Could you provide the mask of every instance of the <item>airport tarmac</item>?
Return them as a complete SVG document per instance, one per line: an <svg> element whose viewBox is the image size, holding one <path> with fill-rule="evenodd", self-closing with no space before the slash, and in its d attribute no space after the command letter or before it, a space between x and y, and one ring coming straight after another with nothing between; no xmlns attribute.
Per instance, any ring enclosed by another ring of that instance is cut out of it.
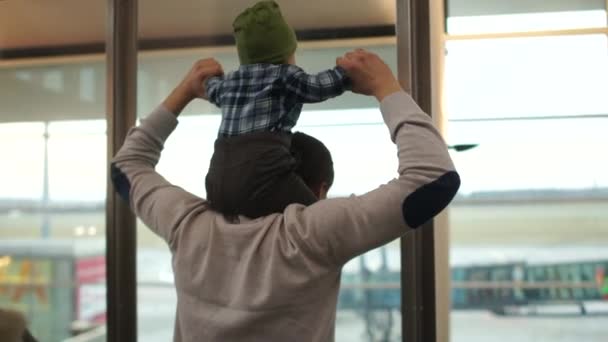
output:
<svg viewBox="0 0 608 342"><path fill-rule="evenodd" d="M509 342L513 341L524 342L548 341L553 342L608 342L608 315L598 316L531 317L527 316L509 317L495 315L487 311L476 310L474 311L453 311L450 320L451 342ZM140 281L149 284L153 277L164 282L162 286L142 286L138 287L139 339L143 341L157 342L171 341L175 314L176 298L175 290L167 282L171 278L169 253L158 250L140 251L138 259ZM580 260L608 258L608 251L600 246L569 248L511 248L494 246L482 248L452 248L452 259L459 264L480 264L506 261L516 259L534 262ZM380 341L377 335L373 340L367 333L364 322L360 314L350 310L338 311L336 322L336 341L360 342L367 341ZM393 316L394 322L389 341L400 341L400 315L396 311ZM370 265L378 265L379 253L372 253L366 257ZM394 267L393 259L398 251L391 247L388 251L389 266ZM349 271L355 271L358 263L353 263L348 267ZM144 265L154 265L153 268Z"/></svg>

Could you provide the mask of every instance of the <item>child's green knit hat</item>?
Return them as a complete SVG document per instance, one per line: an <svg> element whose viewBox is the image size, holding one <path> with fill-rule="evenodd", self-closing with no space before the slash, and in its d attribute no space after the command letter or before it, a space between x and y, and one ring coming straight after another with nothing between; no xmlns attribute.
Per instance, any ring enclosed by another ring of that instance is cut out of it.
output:
<svg viewBox="0 0 608 342"><path fill-rule="evenodd" d="M294 30L287 23L282 15L278 4L274 1L260 1L252 7L247 9L243 12L234 20L233 25L234 32L239 58L241 64L271 63L276 64L285 63L289 56L295 52L297 46L297 42Z"/></svg>

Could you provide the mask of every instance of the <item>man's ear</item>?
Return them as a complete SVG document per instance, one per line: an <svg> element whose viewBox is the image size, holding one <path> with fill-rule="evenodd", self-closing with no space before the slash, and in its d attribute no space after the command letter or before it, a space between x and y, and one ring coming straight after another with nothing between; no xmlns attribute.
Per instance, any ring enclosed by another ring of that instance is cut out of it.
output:
<svg viewBox="0 0 608 342"><path fill-rule="evenodd" d="M323 200L327 198L327 194L329 190L329 184L328 186L327 182L321 182L318 186L314 187L313 191L318 200Z"/></svg>

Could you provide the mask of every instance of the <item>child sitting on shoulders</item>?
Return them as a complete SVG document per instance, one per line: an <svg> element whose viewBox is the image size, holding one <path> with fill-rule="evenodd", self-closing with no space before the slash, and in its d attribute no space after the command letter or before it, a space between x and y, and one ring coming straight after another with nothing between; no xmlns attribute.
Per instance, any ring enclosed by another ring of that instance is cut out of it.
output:
<svg viewBox="0 0 608 342"><path fill-rule="evenodd" d="M233 24L240 65L239 69L224 76L208 78L205 85L208 100L222 109L222 117L218 135L206 180L207 195L211 208L229 216L243 215L251 218L255 218L284 210L287 205L294 203L310 205L319 199L295 172L298 163L291 152L292 128L296 125L304 103L317 103L340 95L351 87L343 69L336 67L311 76L294 64L297 42L294 30L286 23L276 1L262 1L238 15Z"/></svg>

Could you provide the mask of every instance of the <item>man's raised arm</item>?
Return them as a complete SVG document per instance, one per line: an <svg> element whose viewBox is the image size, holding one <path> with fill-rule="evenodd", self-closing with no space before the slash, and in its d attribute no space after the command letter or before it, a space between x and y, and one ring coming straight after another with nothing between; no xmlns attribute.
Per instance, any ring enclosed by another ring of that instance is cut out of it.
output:
<svg viewBox="0 0 608 342"><path fill-rule="evenodd" d="M140 125L131 129L121 148L113 159L111 165L111 177L114 187L124 200L128 201L133 211L146 225L172 245L175 228L185 215L194 209L206 205L204 200L187 192L180 188L171 184L155 171L155 167L159 160L165 141L177 126L177 117L189 102L197 98L206 98L204 80L209 77L222 74L221 66L214 60L206 59L197 62L182 81L171 93L159 107L141 121Z"/></svg>
<svg viewBox="0 0 608 342"><path fill-rule="evenodd" d="M296 228L303 249L318 261L339 267L354 257L391 241L420 226L431 219L448 205L455 195L460 185L460 180L449 155L446 145L428 115L424 113L409 95L404 92L386 64L377 55L358 49L338 59L338 64L346 70L353 83L353 92L374 96L378 99L383 118L393 142L397 145L398 169L398 178L363 195L320 201L306 208L288 207L288 210L302 210L298 218L285 223Z"/></svg>

